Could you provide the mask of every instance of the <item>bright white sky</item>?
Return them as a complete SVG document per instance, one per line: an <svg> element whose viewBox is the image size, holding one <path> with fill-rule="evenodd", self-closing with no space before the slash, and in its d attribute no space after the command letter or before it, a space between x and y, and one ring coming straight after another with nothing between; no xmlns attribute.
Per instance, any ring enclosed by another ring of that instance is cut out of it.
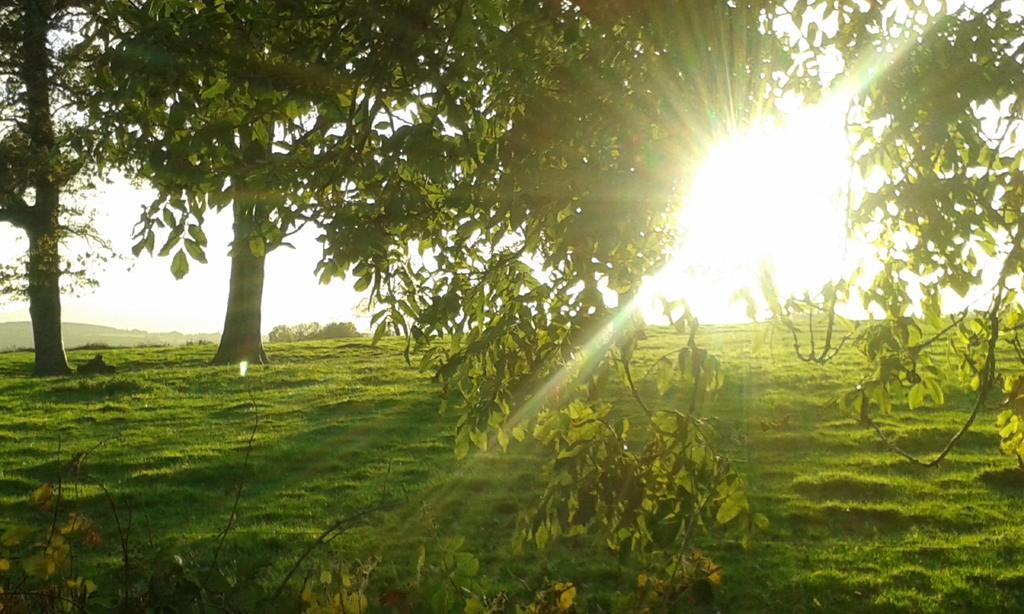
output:
<svg viewBox="0 0 1024 614"><path fill-rule="evenodd" d="M144 255L136 260L131 255L131 234L141 206L152 201L153 193L133 187L121 179L81 200L97 212L99 230L125 259L111 261L97 276L100 286L77 297L65 296L62 301L64 321L161 332L173 330L190 333L218 333L222 328L226 305L230 263L227 253L231 232L229 211L209 218L204 228L209 238L208 265L192 262L189 274L179 282L170 274L170 259ZM313 271L321 249L312 231L306 230L291 238L296 249L280 248L268 255L262 329L267 332L276 325L306 322L351 321L365 329L364 317L358 314L359 297L351 290L349 283L336 281L326 286L319 284ZM18 232L6 225L0 225L0 262L13 262L24 253L25 245ZM0 303L0 322L29 320L27 303Z"/></svg>
<svg viewBox="0 0 1024 614"><path fill-rule="evenodd" d="M689 193L684 197L678 220L683 242L674 260L648 286L648 292L685 299L698 317L704 322L734 322L746 319L746 305L733 299L737 290L751 289L757 297L762 267L770 267L781 295L816 289L848 272L870 252L866 246L850 244L846 238L846 192L850 175L849 147L844 130L844 106L802 109L790 114L786 123L758 126L712 148Z"/></svg>

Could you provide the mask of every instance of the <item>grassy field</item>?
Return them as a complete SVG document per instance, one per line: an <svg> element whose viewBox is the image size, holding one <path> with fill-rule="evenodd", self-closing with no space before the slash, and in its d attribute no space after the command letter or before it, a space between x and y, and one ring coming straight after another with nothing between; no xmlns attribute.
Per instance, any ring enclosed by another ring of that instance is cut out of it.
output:
<svg viewBox="0 0 1024 614"><path fill-rule="evenodd" d="M574 580L579 587L579 606L586 611L613 610L617 591L629 592L637 570L584 542L555 542L542 552L528 548L516 555L511 546L516 514L539 496L541 460L529 445L514 445L508 453L476 453L464 461L454 461L451 448L452 416L438 414L438 386L404 363L397 342L338 341L271 345L272 365L240 377L237 368L207 367L214 346L108 350L103 355L120 369L113 377L29 379L30 353L0 354L0 525L39 519L26 497L42 483L54 481L73 453L86 451L80 479L68 489L76 504L107 528L106 565L113 569L117 554L111 512L97 483L103 483L133 515L132 539L183 554L209 546L226 524L234 499L231 488L244 476L239 519L228 539L231 557L254 567L265 583L281 577L307 544L334 519L396 497L405 503L378 515L316 552L310 568L331 560L379 556L381 584L407 579L420 547L453 535L465 535L467 549L479 554L484 581L494 589L521 593L548 580ZM749 483L753 505L773 523L746 551L733 539L704 540L701 547L725 568L726 580L715 595L714 608L723 611L1024 611L1024 475L998 453L993 414L985 415L948 460L936 469L914 467L886 450L870 433L827 407L828 400L857 377L861 363L853 354L823 368L797 362L786 343L755 344L752 327L707 328L701 342L723 355L727 385L708 413L717 418ZM902 445L923 452L941 447L962 419L968 401L951 394L951 409L907 411L882 422ZM669 333L658 333L645 342L647 359L683 342ZM243 461L257 413L259 422L249 466ZM93 353L72 352L71 363L85 362ZM623 411L634 411L622 395Z"/></svg>

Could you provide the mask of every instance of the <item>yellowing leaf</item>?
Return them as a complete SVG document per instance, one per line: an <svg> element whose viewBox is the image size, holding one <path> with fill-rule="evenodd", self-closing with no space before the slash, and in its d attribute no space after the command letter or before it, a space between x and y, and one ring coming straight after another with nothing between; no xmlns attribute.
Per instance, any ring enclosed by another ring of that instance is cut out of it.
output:
<svg viewBox="0 0 1024 614"><path fill-rule="evenodd" d="M716 567L708 576L708 580L714 584L719 585L723 583L724 577L724 570L720 567Z"/></svg>
<svg viewBox="0 0 1024 614"><path fill-rule="evenodd" d="M577 588L571 584L561 592L558 599L558 606L560 611L566 611L573 607Z"/></svg>
<svg viewBox="0 0 1024 614"><path fill-rule="evenodd" d="M225 92L228 88L229 84L225 79L220 78L207 88L201 92L201 99L206 100L214 98Z"/></svg>
<svg viewBox="0 0 1024 614"><path fill-rule="evenodd" d="M910 409L917 409L923 406L925 402L926 387L921 383L916 383L910 390L907 397L908 405Z"/></svg>
<svg viewBox="0 0 1024 614"><path fill-rule="evenodd" d="M742 511L748 507L748 503L745 494L740 490L735 490L723 501L716 515L717 522L722 525L726 524L738 516Z"/></svg>
<svg viewBox="0 0 1024 614"><path fill-rule="evenodd" d="M34 491L31 496L31 501L34 503L45 506L51 501L54 495L52 485L48 483L41 486Z"/></svg>
<svg viewBox="0 0 1024 614"><path fill-rule="evenodd" d="M18 545L33 532L30 528L21 526L13 526L6 529L0 537L0 545L7 547L13 547Z"/></svg>
<svg viewBox="0 0 1024 614"><path fill-rule="evenodd" d="M265 256L266 248L264 241L262 237L252 237L249 241L249 247L252 254L258 258Z"/></svg>
<svg viewBox="0 0 1024 614"><path fill-rule="evenodd" d="M0 572L4 572L9 571L11 566L10 561L6 559L0 558Z"/></svg>

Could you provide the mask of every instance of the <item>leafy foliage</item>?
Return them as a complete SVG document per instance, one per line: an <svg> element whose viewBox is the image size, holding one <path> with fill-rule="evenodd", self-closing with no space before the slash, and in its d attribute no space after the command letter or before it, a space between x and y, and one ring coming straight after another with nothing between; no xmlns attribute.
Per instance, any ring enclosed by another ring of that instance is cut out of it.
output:
<svg viewBox="0 0 1024 614"><path fill-rule="evenodd" d="M361 334L353 323L347 322L332 322L322 326L316 322L293 325L276 325L269 334L269 341L274 342L287 342L361 337Z"/></svg>
<svg viewBox="0 0 1024 614"><path fill-rule="evenodd" d="M1005 338L1019 327L1022 220L1021 168L1024 163L1024 116L1018 93L1022 74L1019 33L1023 16L1007 3L886 4L833 1L800 4L785 15L798 31L789 39L794 49L806 53L803 69L794 73L794 87L820 93L823 76L818 68L825 57L845 68L834 82L840 94L850 94L848 120L860 174L868 180L864 196L850 208L849 221L854 233L876 245L882 266L875 272L828 287L817 299L774 306L800 346L792 321L795 314L808 319L813 355L814 317L827 316L827 336L832 336L836 306L859 296L865 310L884 319L875 320L843 337L867 358L873 369L856 388L841 395L838 402L909 460L931 467L946 457L983 410L1012 404L1016 367L1006 364L999 351ZM894 446L872 418L876 412L889 413L901 398L911 408L943 405L945 396L932 349L944 345L956 360L962 385L976 394L963 425L931 460L924 460ZM1010 410L999 417L1005 451L1013 453L1016 427ZM828 361L837 348L827 340L819 361Z"/></svg>
<svg viewBox="0 0 1024 614"><path fill-rule="evenodd" d="M69 606L81 609L86 608L97 588L95 580L81 576L90 572L75 565L75 554L82 549L95 549L104 543L98 525L80 512L68 511L61 486L47 483L37 488L30 496L30 503L37 508L45 522L45 529L40 535L34 526L8 525L0 536L0 608L4 611L27 611L50 612L64 611Z"/></svg>

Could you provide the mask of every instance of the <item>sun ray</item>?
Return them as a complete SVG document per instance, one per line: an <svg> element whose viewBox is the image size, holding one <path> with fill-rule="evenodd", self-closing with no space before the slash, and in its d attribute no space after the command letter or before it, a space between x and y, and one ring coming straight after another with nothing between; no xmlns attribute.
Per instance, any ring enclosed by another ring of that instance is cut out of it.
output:
<svg viewBox="0 0 1024 614"><path fill-rule="evenodd" d="M855 173L852 145L847 129L850 108L884 72L910 49L921 32L909 33L886 47L869 51L847 69L816 104L803 106L798 98L783 99L778 106L782 116L755 118L743 129L735 130L706 149L704 161L691 176L677 220L681 242L668 265L646 282L643 294L649 303L655 297L686 300L702 321L731 322L747 319L745 308L732 300L738 290L757 288L764 267L772 270L783 296L815 291L825 283L850 274L857 264L874 257L869 245L851 240L848 233L849 209L861 182Z"/></svg>

